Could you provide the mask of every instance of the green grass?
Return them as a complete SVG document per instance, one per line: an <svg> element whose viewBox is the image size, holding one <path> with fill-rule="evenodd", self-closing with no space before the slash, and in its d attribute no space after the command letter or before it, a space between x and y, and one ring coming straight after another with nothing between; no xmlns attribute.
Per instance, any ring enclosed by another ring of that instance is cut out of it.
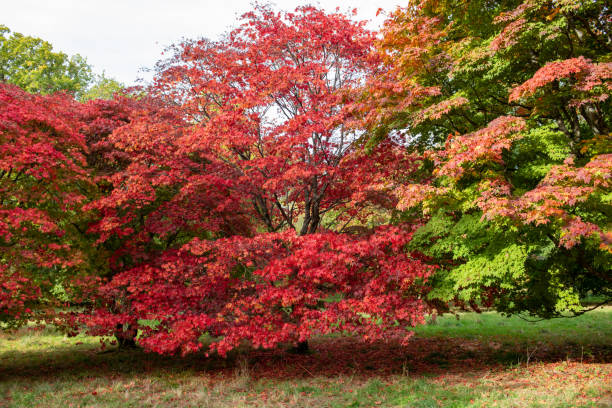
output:
<svg viewBox="0 0 612 408"><path fill-rule="evenodd" d="M459 313L459 319L452 315L447 314L434 320L428 319L430 324L415 328L417 335L431 337L440 336L459 337L471 339L505 341L515 343L520 342L524 343L545 342L557 344L569 343L599 345L611 344L612 336L612 313L611 308L600 308L581 316L573 318L561 318L532 322L526 321L517 316L504 317L495 312L471 313Z"/></svg>
<svg viewBox="0 0 612 408"><path fill-rule="evenodd" d="M452 316L439 317L435 323L418 328L415 338L405 348L395 343L363 344L352 338L320 338L312 342L313 354L299 357L281 348L271 351L243 350L223 359L194 355L183 358L159 356L138 351L101 351L99 339L82 335L69 339L49 328L41 330L30 328L0 335L0 407L370 407L612 407L612 308L604 308L577 318L528 323L516 318L507 319L495 313L462 314L459 321Z"/></svg>

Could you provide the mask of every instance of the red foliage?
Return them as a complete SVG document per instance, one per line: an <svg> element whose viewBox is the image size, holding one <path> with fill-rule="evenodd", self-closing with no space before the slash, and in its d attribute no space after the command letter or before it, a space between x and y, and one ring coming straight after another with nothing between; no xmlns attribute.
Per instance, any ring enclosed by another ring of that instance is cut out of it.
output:
<svg viewBox="0 0 612 408"><path fill-rule="evenodd" d="M553 167L534 189L530 190L519 196L512 196L512 187L507 181L499 179L484 181L481 185L481 195L476 203L483 211L483 216L490 219L500 216L513 218L525 223L542 224L557 223L561 230L560 245L570 248L579 243L579 238L597 234L602 238L602 247L609 247L604 234L599 227L594 224L582 221L581 217L567 210L587 200L593 195L610 189L612 185L610 178L612 171L612 155L597 155L583 167L575 167L571 159L566 160L564 164Z"/></svg>
<svg viewBox="0 0 612 408"><path fill-rule="evenodd" d="M3 321L14 320L18 321L27 318L31 312L31 308L27 307L29 303L36 301L40 297L41 293L40 289L32 283L30 279L22 276L17 272L11 274L10 271L2 270L0 276L0 316Z"/></svg>
<svg viewBox="0 0 612 408"><path fill-rule="evenodd" d="M438 153L436 163L442 165L435 170L435 174L460 178L464 172L466 165L472 165L480 161L502 163L501 153L511 146L513 141L520 137L520 131L525 128L524 120L513 116L502 116L489 123L487 127L466 135L456 136L450 136L444 150Z"/></svg>
<svg viewBox="0 0 612 408"><path fill-rule="evenodd" d="M425 305L419 297L420 287L434 270L401 250L411 237L411 232L395 227L384 227L367 236L327 233L298 236L293 232L259 234L252 238L236 236L215 241L195 239L178 251L169 251L152 263L139 266L118 275L103 289L111 296L123 294L132 307L128 314L111 314L101 310L88 323L95 333L104 334L113 329L117 323L136 323L138 319L154 320L160 323L150 327L143 327L140 342L147 349L161 353L192 352L202 347L199 338L204 332L219 338L210 347L223 355L246 339L256 347L270 348L282 342L295 342L307 339L314 334L337 332L356 333L369 340L409 337L404 327L422 323Z"/></svg>
<svg viewBox="0 0 612 408"><path fill-rule="evenodd" d="M66 236L71 221L86 198L83 193L91 183L87 173L84 153L86 149L84 137L79 132L80 126L78 105L69 95L59 94L48 96L31 95L14 86L0 84L0 311L3 319L24 318L22 314L27 304L38 299L42 289L49 286L50 282L41 271L45 269L69 268L79 264L82 260L81 253L70 245L71 240Z"/></svg>
<svg viewBox="0 0 612 408"><path fill-rule="evenodd" d="M127 164L105 178L113 185L110 193L89 204L85 209L96 209L101 216L100 220L91 225L90 231L99 234L98 244L105 242L112 237L117 237L124 242L112 258L112 267L120 271L124 262L119 259L127 254L133 262L157 256L149 247L155 238L170 244L180 234L191 236L206 232L239 231L249 234L249 228L241 218L240 200L226 189L232 182L220 176L205 158L194 160L180 153L176 141L183 136L189 127L176 110L159 105L153 108L141 109L131 114L129 123L115 130L105 142L113 146L110 150L114 155L128 157Z"/></svg>
<svg viewBox="0 0 612 408"><path fill-rule="evenodd" d="M526 193L515 203L520 212L520 217L526 222L540 223L557 222L561 224L561 235L560 244L567 248L571 248L578 243L580 237L596 234L601 236L603 247L610 247L599 227L594 224L584 221L578 216L567 210L580 202L584 202L594 195L612 188L612 154L604 154L595 157L583 167L574 166L573 160L569 159L562 165L554 166L536 188Z"/></svg>
<svg viewBox="0 0 612 408"><path fill-rule="evenodd" d="M392 191L418 163L392 142L383 143L370 155L360 152L359 131L345 127L349 113L343 107L370 69L369 55L372 34L343 14L326 14L312 7L299 8L293 13L276 13L263 6L244 16L244 23L219 42L189 41L177 46L174 58L161 65L154 91L171 102L130 116L130 124L117 128L109 138L115 148L129 155L129 165L109 177L113 192L89 205L103 216L92 228L105 245L121 242L113 257L114 277L101 289L107 304L82 319L95 334L111 334L124 324L141 328L140 345L158 353L191 352L200 348L199 338L204 332L220 338L211 347L223 355L245 339L258 347L270 348L281 342L300 342L317 333L352 332L371 340L392 334L406 336L406 326L421 323L424 307L420 294L432 268L402 251L412 233L402 228L383 227L372 231L365 224L379 207L392 208L397 204ZM368 233L357 236L340 233L350 227ZM139 325L143 319L156 321L155 326Z"/></svg>
<svg viewBox="0 0 612 408"><path fill-rule="evenodd" d="M450 26L445 28L443 18L425 16L421 11L431 6L428 1L419 1L404 9L398 7L395 11L389 14L388 18L380 32L380 37L375 42L377 52L371 57L378 67L367 78L367 88L363 100L358 100L350 105L354 112L361 116L362 123L369 127L374 128L387 121L391 121L397 115L404 116L409 115L409 121L415 125L430 118L436 118L454 109L469 103L464 97L449 98L431 106L431 101L442 95L440 86L427 84L415 81L415 77L425 69L430 72L441 72L452 67L452 59L443 50L445 37Z"/></svg>
<svg viewBox="0 0 612 408"><path fill-rule="evenodd" d="M298 215L305 214L299 233L303 234L315 232L324 213L337 206L350 194L347 175L357 167L342 161L356 150L359 134L343 125L349 114L342 108L352 89L359 85L370 68L367 62L373 35L340 13L328 15L312 7L298 8L295 13L280 14L260 6L255 11L244 16L246 22L220 42L187 42L180 45L175 56L162 71L158 81L158 88L185 101L181 106L182 111L199 123L196 130L187 134L180 142L185 153L192 154L212 154L217 161L225 163L234 173L232 177L243 194L250 197L255 214L268 231L278 231L288 227L295 230Z"/></svg>
<svg viewBox="0 0 612 408"><path fill-rule="evenodd" d="M115 147L109 136L116 129L129 123L134 113L144 110L152 101L117 95L111 100L100 99L87 101L81 107L81 120L85 123L81 132L85 135L88 148L87 156L89 165L93 167L98 175L106 175L117 171L129 162L129 154Z"/></svg>
<svg viewBox="0 0 612 408"><path fill-rule="evenodd" d="M509 97L510 102L533 95L536 91L544 86L563 79L571 80L572 85L576 91L587 92L599 87L601 89L597 93L598 100L604 100L608 98L608 92L612 89L612 85L610 81L612 78L612 63L603 63L595 64L581 56L580 57L568 59L561 61L550 62L541 68L527 81L513 89ZM573 102L574 105L579 105L581 100L579 99Z"/></svg>

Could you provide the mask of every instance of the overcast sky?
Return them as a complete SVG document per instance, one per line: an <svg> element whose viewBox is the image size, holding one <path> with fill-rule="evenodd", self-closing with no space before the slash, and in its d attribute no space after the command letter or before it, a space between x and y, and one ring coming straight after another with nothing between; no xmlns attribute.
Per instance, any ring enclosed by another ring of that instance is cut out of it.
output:
<svg viewBox="0 0 612 408"><path fill-rule="evenodd" d="M238 16L250 9L252 0L0 0L0 24L6 25L13 31L41 38L53 44L55 50L60 50L70 55L78 53L85 57L97 73L105 72L107 76L112 77L128 85L134 83L137 77L149 77L139 70L144 67L151 68L159 58L163 48L184 38L194 38L201 37L216 38L236 23ZM278 8L286 10L305 4L316 4L330 11L340 6L342 10L357 8L359 19L371 20L370 27L375 28L381 24L384 16L375 17L377 9L392 10L408 1L399 0L278 0L272 3Z"/></svg>

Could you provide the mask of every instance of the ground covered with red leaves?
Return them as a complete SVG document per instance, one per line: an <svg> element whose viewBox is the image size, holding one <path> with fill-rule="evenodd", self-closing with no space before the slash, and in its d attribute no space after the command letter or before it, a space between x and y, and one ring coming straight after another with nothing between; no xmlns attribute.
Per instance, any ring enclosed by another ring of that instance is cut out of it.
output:
<svg viewBox="0 0 612 408"><path fill-rule="evenodd" d="M144 406L167 407L381 407L443 406L466 407L612 407L612 346L602 342L594 344L565 341L555 343L537 338L527 342L512 338L485 337L480 339L415 335L405 346L395 342L364 343L356 337L321 337L310 341L310 354L295 354L289 344L270 350L253 349L245 346L234 350L225 358L197 353L182 357L162 356L137 349L123 350L111 349L101 350L98 339L84 336L69 338L53 331L38 332L28 329L15 334L0 336L0 407L63 407L70 406L113 407Z"/></svg>
<svg viewBox="0 0 612 408"><path fill-rule="evenodd" d="M310 342L311 352L304 355L292 353L290 348L269 350L244 350L230 356L228 360L218 360L214 358L209 361L208 367L220 374L229 369L234 369L236 363L242 359L246 359L252 376L256 378L284 378L349 375L360 376L385 376L410 373L411 374L462 373L468 371L488 370L539 362L550 363L569 361L576 361L584 363L612 363L612 346L590 346L587 353L581 346L573 344L556 345L540 344L529 346L512 346L495 342L484 342L455 338L413 338L408 344L403 346L396 342L364 343L355 338L344 337L340 338L322 338Z"/></svg>

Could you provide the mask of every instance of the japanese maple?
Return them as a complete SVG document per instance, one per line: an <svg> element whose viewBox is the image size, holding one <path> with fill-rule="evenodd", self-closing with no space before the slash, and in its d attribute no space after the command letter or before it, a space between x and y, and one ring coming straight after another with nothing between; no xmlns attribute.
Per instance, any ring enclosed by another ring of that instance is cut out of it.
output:
<svg viewBox="0 0 612 408"><path fill-rule="evenodd" d="M417 161L392 141L383 142L368 155L360 149L362 132L346 125L352 113L344 108L373 66L370 53L373 35L348 16L338 13L327 14L313 7L303 7L290 14L259 6L243 17L243 24L218 41L190 40L173 47L173 57L160 63L155 85L150 92L165 103L161 110L145 112L109 136L114 147L129 154L130 165L110 177L114 187L111 194L90 205L102 213L102 220L93 227L100 235L100 242L117 242L113 279L102 288L108 303L84 319L92 332L106 335L118 326L140 329L139 343L159 353L190 352L202 348L199 338L207 332L215 338L210 348L224 354L245 340L256 346L271 347L283 342L303 342L313 335L335 331L357 333L370 340L392 335L410 336L405 327L422 322L424 285L433 268L403 250L413 234L409 226L372 228L389 220L381 212L395 206L394 187L408 178Z"/></svg>
<svg viewBox="0 0 612 408"><path fill-rule="evenodd" d="M58 304L54 290L59 285L70 286L70 280L86 269L85 257L78 232L75 228L81 213L81 207L86 200L88 192L94 188L88 175L84 153L86 149L84 136L79 132L81 124L78 105L70 95L60 94L49 96L32 95L13 85L0 84L0 320L15 324L23 323L36 310Z"/></svg>
<svg viewBox="0 0 612 408"><path fill-rule="evenodd" d="M429 222L416 233L411 244L423 250L444 266L435 275L431 297L494 304L499 310L509 313L525 312L546 317L583 313L580 297L597 293L607 302L612 296L610 285L610 185L612 143L610 133L610 91L612 76L610 61L610 7L604 2L526 0L521 2L441 1L423 0L390 14L377 47L384 67L370 81L363 99L354 105L372 132L372 144L392 133L403 133L413 149L424 152L429 159L422 167L423 181L398 188L399 206L409 216L429 216Z"/></svg>

